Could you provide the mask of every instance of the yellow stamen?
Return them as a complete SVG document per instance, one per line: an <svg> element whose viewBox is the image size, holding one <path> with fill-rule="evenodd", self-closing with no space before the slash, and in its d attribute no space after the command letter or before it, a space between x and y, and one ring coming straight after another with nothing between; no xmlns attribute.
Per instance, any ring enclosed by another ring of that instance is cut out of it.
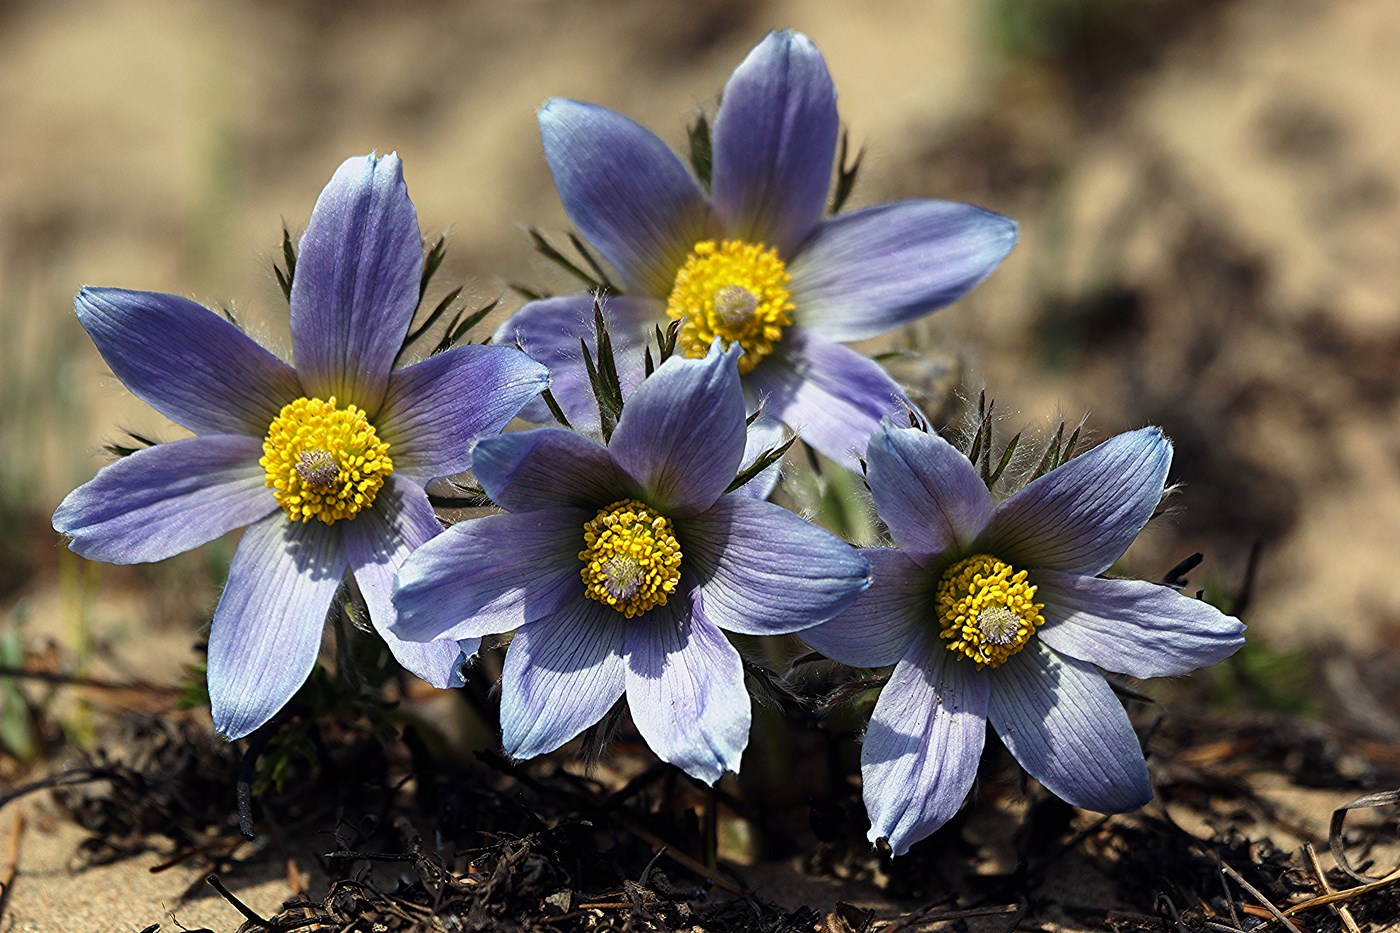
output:
<svg viewBox="0 0 1400 933"><path fill-rule="evenodd" d="M677 587L680 577L681 553L669 520L637 500L618 501L599 511L584 527L584 548L578 555L583 564L581 574L587 597L611 606L629 619L658 606L664 606Z"/></svg>
<svg viewBox="0 0 1400 933"><path fill-rule="evenodd" d="M266 473L266 486L275 490L276 499L290 520L306 522L316 518L328 525L342 519L352 519L362 510L370 507L393 467L388 444L380 440L363 411L354 405L339 409L333 396L327 400L302 397L283 407L268 429L260 462Z"/></svg>
<svg viewBox="0 0 1400 933"><path fill-rule="evenodd" d="M964 655L982 666L996 667L1021 650L1044 620L1041 611L1044 605L1033 602L1037 587L1027 582L1027 571L1016 571L1008 564L988 554L977 554L948 567L939 581L936 598L941 638L948 640L947 649Z"/></svg>
<svg viewBox="0 0 1400 933"><path fill-rule="evenodd" d="M682 322L677 344L687 358L704 358L716 336L721 338L726 349L737 342L745 349L738 363L741 372L745 374L773 351L785 328L791 324L794 306L787 286L791 278L774 248L737 240L716 242L709 240L698 242L677 274L668 300L667 315Z"/></svg>

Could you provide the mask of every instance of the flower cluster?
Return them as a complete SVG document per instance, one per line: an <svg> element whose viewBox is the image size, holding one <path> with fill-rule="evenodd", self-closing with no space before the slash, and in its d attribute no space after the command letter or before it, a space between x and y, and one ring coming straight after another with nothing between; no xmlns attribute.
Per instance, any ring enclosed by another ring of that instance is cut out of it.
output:
<svg viewBox="0 0 1400 933"><path fill-rule="evenodd" d="M305 681L315 662L331 603L348 571L364 597L371 621L403 666L437 687L461 686L460 668L477 644L446 639L407 642L391 632L393 575L408 553L441 531L423 486L430 480L468 469L472 442L502 429L547 383L547 370L513 347L460 346L399 370L393 367L419 301L423 254L417 218L396 156L351 158L339 168L317 202L302 238L290 295L293 367L256 343L222 316L180 296L88 287L76 297L77 315L112 370L134 394L196 436L141 449L112 464L67 497L54 514L54 526L82 556L121 564L161 560L246 525L209 633L208 685L216 729L230 738L243 737L273 716Z"/></svg>
<svg viewBox="0 0 1400 933"><path fill-rule="evenodd" d="M750 710L740 656L722 632L772 636L806 629L844 610L869 583L868 565L852 547L774 504L726 492L740 466L745 446L744 413L736 351L715 348L701 361L672 357L636 389L606 446L574 432L550 428L484 439L477 447L473 466L485 492L507 513L459 523L415 553L402 568L394 600L400 615L395 629L403 638L474 637L516 630L504 663L501 721L506 752L522 759L553 750L599 720L625 693L636 726L658 756L711 783L725 770L737 771L749 732Z"/></svg>
<svg viewBox="0 0 1400 933"><path fill-rule="evenodd" d="M1153 514L1163 494L1172 447L1155 427L1123 434L1043 474L997 505L970 458L924 428L902 390L877 364L844 344L877 335L955 301L997 268L1017 239L1011 220L969 205L920 199L828 214L839 129L834 88L821 55L807 37L783 31L766 37L731 75L694 172L644 127L597 105L553 99L538 114L545 154L568 218L617 274L600 292L529 301L501 325L490 344L454 346L398 369L425 283L422 239L396 156L348 159L319 197L288 273L293 365L261 347L221 315L177 296L85 287L75 301L79 318L114 373L139 397L194 436L137 450L109 465L57 507L53 525L83 557L121 563L161 560L246 525L209 631L208 683L215 728L233 740L265 724L296 693L316 662L326 617L336 599L358 599L401 666L438 687L454 687L484 638L513 634L504 658L499 718L505 750L518 760L557 750L625 702L635 727L656 755L708 784L739 768L752 722L745 661L728 636L795 635L836 663L894 669L875 706L860 758L872 838L900 853L947 821L970 791L989 722L1027 772L1071 804L1110 813L1140 807L1152 794L1139 741L1101 669L1141 677L1180 674L1224 659L1243 643L1239 621L1165 586L1104 577ZM840 466L861 470L894 546L859 550L767 498L788 431ZM424 486L470 469L495 511L442 527ZM515 416L562 425L500 433Z"/></svg>
<svg viewBox="0 0 1400 933"><path fill-rule="evenodd" d="M1153 797L1145 763L1126 713L1097 667L1142 678L1181 674L1223 660L1242 645L1242 624L1208 604L1161 585L1100 577L1124 552L1160 503L1172 446L1155 427L1119 435L1024 486L998 507L969 459L936 435L885 425L870 444L867 478L878 511L896 546L863 550L874 571L873 587L846 614L802 633L808 644L835 660L860 667L896 666L875 707L860 757L872 840L886 839L897 855L954 815L973 782L988 720L1023 768L1059 797L1077 806L1109 813L1137 809Z"/></svg>
<svg viewBox="0 0 1400 933"><path fill-rule="evenodd" d="M893 202L824 218L839 135L835 88L820 53L806 36L784 32L769 34L737 68L724 89L713 125L709 178L698 178L651 132L615 111L561 98L547 102L539 116L544 151L566 213L577 229L617 271L621 286L603 302L624 383L630 387L642 377L642 348L657 325L679 320L681 349L689 357L703 356L714 338L746 350L740 364L746 395L764 411L756 426L768 440L781 436L782 423L798 431L806 445L853 468L882 417L903 413L909 404L901 388L875 362L844 345L884 333L958 299L991 273L1016 243L1016 225L1005 217L964 204L931 199ZM579 342L580 326L592 320L593 294L579 294L530 302L501 326L496 340L515 343L552 369L554 394L575 425L596 421Z"/></svg>

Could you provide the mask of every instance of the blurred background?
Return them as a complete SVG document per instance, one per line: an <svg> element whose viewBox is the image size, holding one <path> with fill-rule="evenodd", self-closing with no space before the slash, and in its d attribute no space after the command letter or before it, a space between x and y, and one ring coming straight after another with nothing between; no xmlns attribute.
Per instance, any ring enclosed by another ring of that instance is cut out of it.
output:
<svg viewBox="0 0 1400 933"><path fill-rule="evenodd" d="M92 476L125 429L166 440L179 434L112 378L71 312L73 295L83 283L163 291L234 309L260 339L286 353L286 310L272 273L284 222L296 235L331 171L348 155L397 149L426 235L450 234L439 293L465 281L464 303L483 304L516 280L564 290L571 285L532 252L523 225L566 229L539 147L534 110L553 94L595 101L624 112L683 149L687 123L713 103L729 72L771 27L806 31L826 54L852 141L866 152L852 207L905 196L970 200L1020 221L1021 242L1002 268L965 300L885 343L927 351L929 366L901 362L898 374L919 386L955 373L971 398L984 386L1005 416L1003 438L1026 426L1039 436L1088 412L1095 437L1154 422L1176 440L1177 507L1128 555L1131 569L1154 580L1195 550L1207 556L1191 585L1238 591L1253 547L1261 549L1249 616L1254 632L1284 645L1334 638L1369 647L1400 635L1400 590L1391 571L1400 552L1400 54L1400 7L1385 0L891 0L881 3L709 0L677 5L616 0L444 3L3 0L0 8L0 568L0 646L13 658L17 637L77 660L173 683L213 608L231 540L149 568L86 564L65 551L48 520L64 493Z"/></svg>

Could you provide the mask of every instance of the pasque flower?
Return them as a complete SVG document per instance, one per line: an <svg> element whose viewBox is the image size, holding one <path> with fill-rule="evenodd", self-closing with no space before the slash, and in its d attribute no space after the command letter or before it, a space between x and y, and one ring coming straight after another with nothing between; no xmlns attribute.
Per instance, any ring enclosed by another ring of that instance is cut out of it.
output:
<svg viewBox="0 0 1400 933"><path fill-rule="evenodd" d="M54 525L84 557L118 563L156 562L246 525L209 631L208 681L215 726L229 738L242 737L269 719L301 685L315 663L328 610L349 569L365 599L373 623L404 667L438 687L460 686L460 665L476 644L406 642L389 631L392 574L408 552L441 531L423 488L426 481L468 469L470 445L481 435L497 432L547 384L547 370L512 347L462 346L396 371L392 368L418 303L423 254L416 212L407 194L397 156L347 159L320 195L302 239L290 297L294 367L286 364L219 315L181 296L87 287L76 297L76 313L114 373L133 393L196 436L142 449L108 466L66 498L54 514Z"/></svg>
<svg viewBox="0 0 1400 933"><path fill-rule="evenodd" d="M745 411L736 362L738 347L726 353L716 345L704 359L670 358L633 391L606 446L570 430L547 428L486 438L474 450L473 469L484 490L505 513L460 522L416 551L400 569L394 599L399 615L394 631L408 639L464 639L516 630L505 657L500 705L504 747L513 758L529 758L557 748L603 717L625 693L636 727L657 755L707 783L738 767L749 733L751 711L741 659L723 631L757 635L789 633L826 620L850 604L868 584L868 566L852 547L774 504L726 491L736 477L745 448Z"/></svg>
<svg viewBox="0 0 1400 933"><path fill-rule="evenodd" d="M1203 602L1154 583L1100 577L1124 552L1160 503L1172 447L1155 427L1119 435L1031 482L997 506L968 459L938 436L885 424L870 442L867 479L878 510L897 546L862 550L872 565L874 584L848 611L798 636L833 660L860 667L896 666L876 704L862 750L864 798L871 820L870 840L886 839L896 855L937 829L957 811L973 782L988 721L1021 765L1053 793L1075 806L1108 813L1137 809L1153 797L1144 759L1127 715L1098 668L1142 678L1182 674L1226 658L1243 644L1243 624Z"/></svg>
<svg viewBox="0 0 1400 933"><path fill-rule="evenodd" d="M702 357L714 338L745 348L740 363L748 396L764 402L765 417L757 425L775 438L779 420L798 430L807 444L851 467L883 416L903 410L903 393L879 365L843 344L882 333L954 301L987 276L1013 248L1017 229L1009 219L968 205L936 200L899 201L824 218L839 132L835 90L821 54L806 36L790 32L774 32L756 47L728 79L713 125L711 183L707 189L660 139L639 124L601 106L562 99L549 100L539 114L544 152L570 222L617 271L624 294L608 297L604 305L627 387L642 378L641 348L658 324L681 320L680 346L689 357ZM596 420L578 342L591 323L593 295L581 294L531 301L502 325L496 342L516 342L552 369L554 394L576 425ZM542 407L526 416L548 420Z"/></svg>

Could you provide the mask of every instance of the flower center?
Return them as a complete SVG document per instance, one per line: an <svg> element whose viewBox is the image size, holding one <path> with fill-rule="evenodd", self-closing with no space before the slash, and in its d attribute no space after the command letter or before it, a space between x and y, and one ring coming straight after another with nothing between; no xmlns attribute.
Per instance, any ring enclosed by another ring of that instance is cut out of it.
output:
<svg viewBox="0 0 1400 933"><path fill-rule="evenodd" d="M600 511L584 527L584 549L577 555L583 563L581 574L587 597L606 604L630 618L665 604L679 582L682 556L669 520L638 501L629 499L616 502Z"/></svg>
<svg viewBox="0 0 1400 933"><path fill-rule="evenodd" d="M988 554L977 554L954 564L945 571L938 584L936 598L941 638L948 640L948 650L961 653L981 666L996 667L1021 650L1044 620L1041 611L1044 605L1033 602L1037 587L1027 582L1027 571L1016 571L1008 564Z"/></svg>
<svg viewBox="0 0 1400 933"><path fill-rule="evenodd" d="M260 462L266 473L266 486L275 490L276 499L290 520L306 522L316 518L328 525L342 519L350 519L371 505L393 468L388 444L379 439L363 411L354 405L338 409L334 396L327 400L302 397L283 407L268 429Z"/></svg>
<svg viewBox="0 0 1400 933"><path fill-rule="evenodd" d="M737 341L745 351L738 364L744 374L772 353L786 326L791 325L794 307L788 287L790 276L774 248L737 240L717 242L709 240L698 242L677 274L667 305L668 316L683 322L677 341L686 357L704 358L715 337L722 338L726 349Z"/></svg>

